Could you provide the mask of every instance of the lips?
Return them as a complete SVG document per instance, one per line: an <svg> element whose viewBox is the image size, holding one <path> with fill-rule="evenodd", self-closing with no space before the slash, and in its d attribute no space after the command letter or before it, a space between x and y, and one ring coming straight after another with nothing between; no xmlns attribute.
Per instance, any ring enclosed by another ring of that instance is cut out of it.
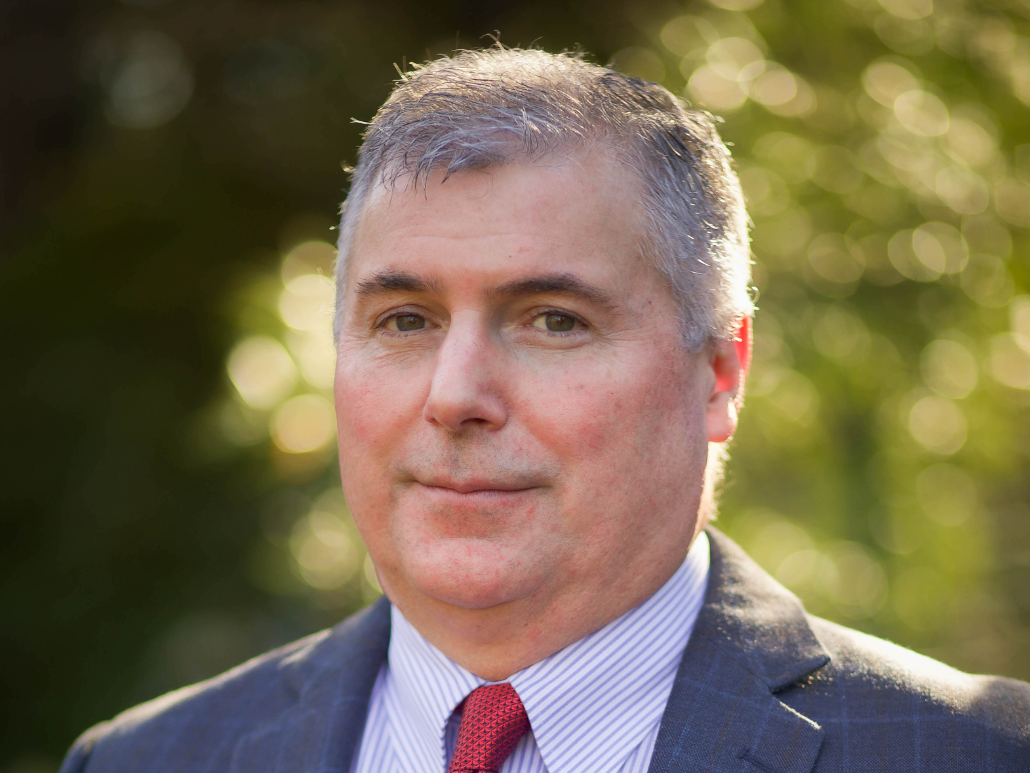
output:
<svg viewBox="0 0 1030 773"><path fill-rule="evenodd" d="M450 458L442 459L435 455L427 454L416 464L398 465L393 472L394 481L402 487L411 487L427 495L444 496L456 501L466 498L490 496L504 498L552 487L555 475L543 465L532 466L515 460L494 459L495 464L475 469L478 465L471 461L466 464Z"/></svg>
<svg viewBox="0 0 1030 773"><path fill-rule="evenodd" d="M427 489L436 489L460 494L513 493L530 490L537 487L522 483L514 484L480 480L455 481L445 480L431 480L427 481L415 481Z"/></svg>

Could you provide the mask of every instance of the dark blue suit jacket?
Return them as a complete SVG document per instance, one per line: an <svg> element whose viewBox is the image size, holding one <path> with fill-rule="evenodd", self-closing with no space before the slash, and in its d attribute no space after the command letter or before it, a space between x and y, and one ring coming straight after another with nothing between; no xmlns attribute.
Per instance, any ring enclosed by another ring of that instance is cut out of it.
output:
<svg viewBox="0 0 1030 773"><path fill-rule="evenodd" d="M744 773L797 773L841 771L1030 772L1030 685L1015 680L967 675L886 642L807 615L796 598L766 574L724 535L709 529L712 548L711 573L705 602L683 657L662 722L650 768L651 773L717 771ZM143 704L83 734L69 754L60 773L347 773L362 733L372 685L387 653L390 634L389 605L383 600L338 626L255 659L219 677Z"/></svg>

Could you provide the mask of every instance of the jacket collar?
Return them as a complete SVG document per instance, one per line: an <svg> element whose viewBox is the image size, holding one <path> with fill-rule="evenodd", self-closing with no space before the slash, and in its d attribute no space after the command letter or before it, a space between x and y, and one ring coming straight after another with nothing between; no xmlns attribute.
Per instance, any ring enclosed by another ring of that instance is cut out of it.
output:
<svg viewBox="0 0 1030 773"><path fill-rule="evenodd" d="M808 773L816 761L824 736L820 726L779 701L774 694L829 663L830 657L811 630L799 600L770 577L733 542L713 528L708 530L713 553L706 600L686 649L661 724L649 773L668 773L681 770L732 771L750 770L768 773Z"/></svg>
<svg viewBox="0 0 1030 773"><path fill-rule="evenodd" d="M739 547L719 532L710 528L711 566L705 601L683 656L662 721L649 773L671 773L682 770L731 771L751 770L769 773L809 773L818 755L823 733L818 725L780 702L774 694L825 665L830 658L809 627L801 603L753 562ZM285 773L346 773L360 743L372 688L387 654L390 636L390 606L384 597L369 608L315 639L283 661L279 667L298 701L277 720L242 738L234 753L230 773L270 769Z"/></svg>

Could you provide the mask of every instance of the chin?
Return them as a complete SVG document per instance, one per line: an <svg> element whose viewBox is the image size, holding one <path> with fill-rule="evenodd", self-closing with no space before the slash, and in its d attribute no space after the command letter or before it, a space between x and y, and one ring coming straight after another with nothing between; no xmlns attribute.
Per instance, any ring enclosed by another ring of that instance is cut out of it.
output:
<svg viewBox="0 0 1030 773"><path fill-rule="evenodd" d="M453 540L446 540L445 544L422 548L417 556L406 562L407 579L419 595L460 608L482 610L527 598L535 594L545 583L546 573L541 561L528 562L522 552L514 548L506 550L495 543L478 540Z"/></svg>

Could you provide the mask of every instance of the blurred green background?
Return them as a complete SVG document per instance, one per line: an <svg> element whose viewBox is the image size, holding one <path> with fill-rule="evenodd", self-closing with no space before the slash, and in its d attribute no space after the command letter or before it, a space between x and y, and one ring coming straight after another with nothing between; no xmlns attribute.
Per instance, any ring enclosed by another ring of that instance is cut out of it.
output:
<svg viewBox="0 0 1030 773"><path fill-rule="evenodd" d="M595 60L649 78L722 116L753 213L758 305L754 369L718 523L820 615L902 643L964 669L1030 678L1030 6L1026 0L706 0L274 2L270 0L125 0L121 3L9 0L0 12L2 70L0 312L4 332L0 477L0 649L4 714L0 729L0 772L52 772L77 732L141 700L218 672L264 650L333 623L379 594L338 488L331 403L332 349L329 337L333 224L361 131L406 63L484 43L497 30L503 43L559 50L581 46Z"/></svg>

